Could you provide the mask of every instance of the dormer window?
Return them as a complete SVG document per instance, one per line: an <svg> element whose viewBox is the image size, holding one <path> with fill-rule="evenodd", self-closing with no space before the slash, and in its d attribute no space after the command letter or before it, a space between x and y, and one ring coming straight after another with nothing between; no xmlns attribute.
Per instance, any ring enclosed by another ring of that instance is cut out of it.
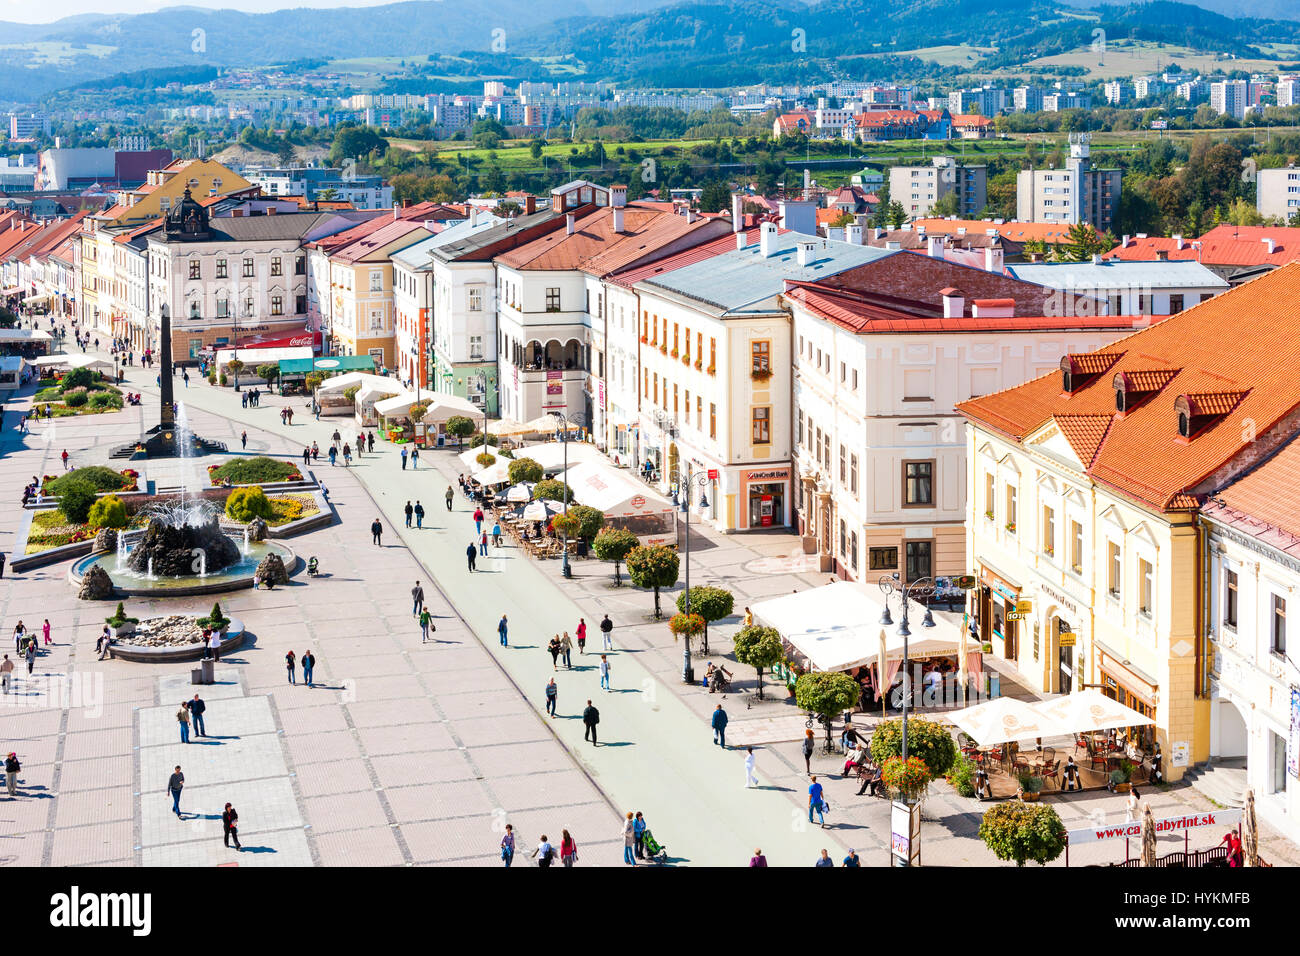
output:
<svg viewBox="0 0 1300 956"><path fill-rule="evenodd" d="M1135 409L1146 400L1159 393L1180 370L1176 369L1139 370L1117 372L1113 379L1116 411L1122 415Z"/></svg>
<svg viewBox="0 0 1300 956"><path fill-rule="evenodd" d="M1218 392L1181 394L1175 399L1174 406L1177 417L1177 433L1180 441L1187 441L1217 423L1234 409L1247 393L1243 391L1224 391Z"/></svg>
<svg viewBox="0 0 1300 956"><path fill-rule="evenodd" d="M1178 411L1178 434L1184 438L1190 438L1191 434L1191 420L1189 415L1184 411Z"/></svg>
<svg viewBox="0 0 1300 956"><path fill-rule="evenodd" d="M1109 353L1099 352L1095 353L1069 354L1062 357L1060 364L1062 376L1062 390L1066 395L1074 394L1093 382L1097 377L1105 372L1123 356L1122 352Z"/></svg>

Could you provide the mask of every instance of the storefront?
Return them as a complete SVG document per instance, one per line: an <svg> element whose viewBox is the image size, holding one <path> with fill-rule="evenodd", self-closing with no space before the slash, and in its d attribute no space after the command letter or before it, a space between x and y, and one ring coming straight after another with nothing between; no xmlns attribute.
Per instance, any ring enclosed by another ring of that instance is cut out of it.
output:
<svg viewBox="0 0 1300 956"><path fill-rule="evenodd" d="M746 527L750 529L766 527L783 527L789 524L787 507L790 491L791 468L787 467L742 472L741 478L746 504Z"/></svg>
<svg viewBox="0 0 1300 956"><path fill-rule="evenodd" d="M981 565L977 617L981 640L991 643L995 654L1015 664L1018 660L1018 606L1021 602L1022 587L984 565Z"/></svg>
<svg viewBox="0 0 1300 956"><path fill-rule="evenodd" d="M1098 649L1101 690L1104 695L1155 720L1158 697L1158 687L1152 680L1136 672L1131 664L1126 664L1105 650ZM1140 750L1149 753L1153 750L1156 740L1156 728L1153 724L1124 728L1127 738Z"/></svg>

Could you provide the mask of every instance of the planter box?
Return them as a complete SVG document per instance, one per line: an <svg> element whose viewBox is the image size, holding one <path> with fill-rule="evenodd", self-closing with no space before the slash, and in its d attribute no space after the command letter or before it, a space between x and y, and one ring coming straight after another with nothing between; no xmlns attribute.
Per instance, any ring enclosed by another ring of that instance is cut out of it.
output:
<svg viewBox="0 0 1300 956"><path fill-rule="evenodd" d="M1038 802L1042 793L1039 792L1033 792L1019 791L1019 797L1022 802Z"/></svg>
<svg viewBox="0 0 1300 956"><path fill-rule="evenodd" d="M109 626L110 635L114 638L130 636L136 631L136 624L132 622L128 622L119 627L115 627Z"/></svg>

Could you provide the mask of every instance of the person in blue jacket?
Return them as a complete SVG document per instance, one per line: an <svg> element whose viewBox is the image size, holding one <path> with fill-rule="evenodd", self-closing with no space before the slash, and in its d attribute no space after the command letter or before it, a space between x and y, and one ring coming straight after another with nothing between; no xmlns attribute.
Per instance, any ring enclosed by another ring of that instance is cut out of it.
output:
<svg viewBox="0 0 1300 956"><path fill-rule="evenodd" d="M714 742L726 749L725 736L725 730L729 717L723 709L720 703L716 708L712 716L711 725L714 732Z"/></svg>

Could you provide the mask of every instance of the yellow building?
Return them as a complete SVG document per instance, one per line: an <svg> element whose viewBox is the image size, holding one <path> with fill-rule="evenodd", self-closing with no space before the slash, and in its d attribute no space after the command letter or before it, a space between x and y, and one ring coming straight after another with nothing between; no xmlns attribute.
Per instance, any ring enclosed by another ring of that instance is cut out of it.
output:
<svg viewBox="0 0 1300 956"><path fill-rule="evenodd" d="M1212 651L1206 617L1205 552L1196 521L1201 504L1300 431L1300 380L1290 372L1300 352L1292 318L1300 306L1300 264L1291 264L1095 352L1065 355L1058 372L959 405L968 427L967 530L968 565L979 579L973 608L982 640L1043 693L1065 693L1093 687L1154 719L1154 727L1132 728L1132 737L1147 754L1158 741L1166 778L1172 781L1210 754L1209 669ZM1225 328L1233 329L1230 349L1222 339Z"/></svg>
<svg viewBox="0 0 1300 956"><path fill-rule="evenodd" d="M173 162L163 169L150 171L145 183L133 190L125 190L118 193L116 204L96 217L102 223L117 225L132 225L142 223L165 215L173 205L182 199L187 188L195 199L219 195L230 195L256 191L257 187L225 166L211 159L182 159Z"/></svg>

